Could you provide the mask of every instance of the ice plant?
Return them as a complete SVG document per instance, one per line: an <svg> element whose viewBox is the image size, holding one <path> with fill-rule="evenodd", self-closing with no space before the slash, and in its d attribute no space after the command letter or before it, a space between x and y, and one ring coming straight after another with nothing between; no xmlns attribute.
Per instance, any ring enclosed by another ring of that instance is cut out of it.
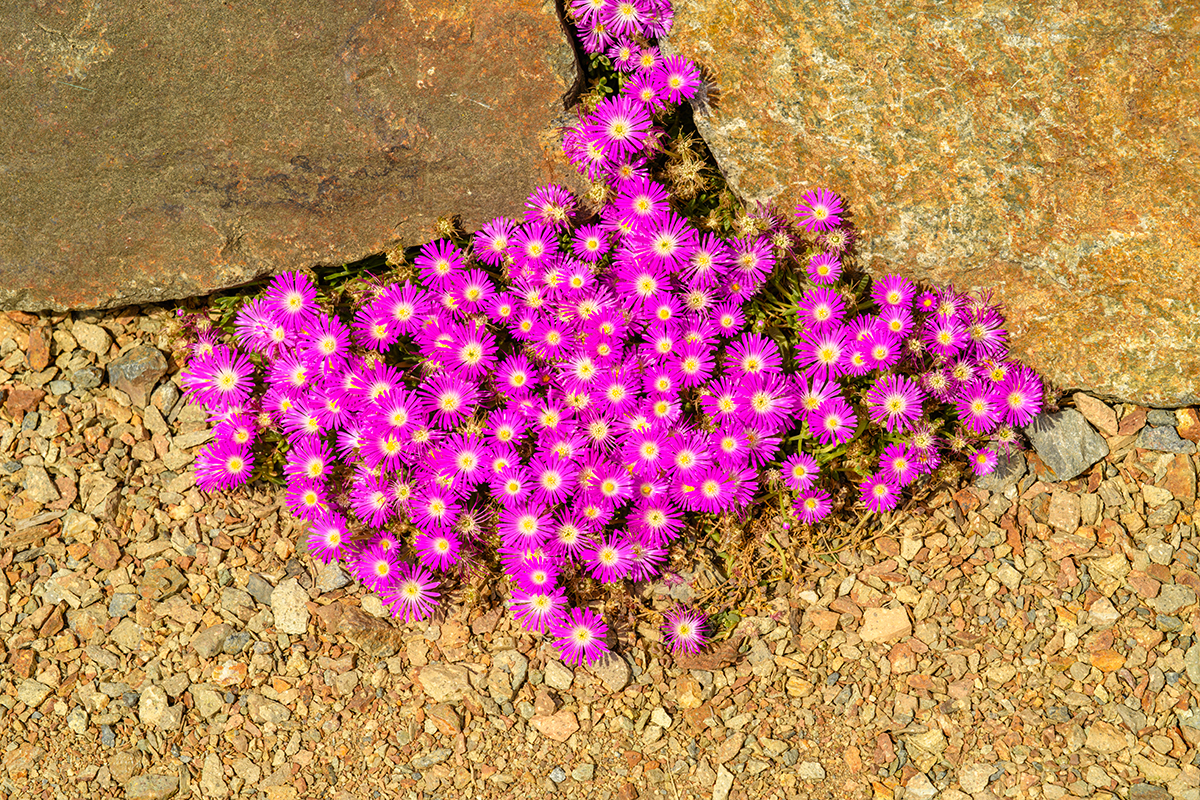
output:
<svg viewBox="0 0 1200 800"><path fill-rule="evenodd" d="M703 613L680 606L665 613L662 629L668 646L674 653L696 654L708 642L707 619Z"/></svg>
<svg viewBox="0 0 1200 800"><path fill-rule="evenodd" d="M690 217L663 162L663 111L700 91L701 73L687 58L662 55L653 41L671 27L670 7L660 0L573 0L570 8L586 51L608 54L625 76L611 95L595 94L563 136L566 156L596 186L585 201L557 184L533 190L521 219L496 218L468 237L445 228L392 276L357 283L338 309L303 272L285 273L233 315L232 340L199 323L183 380L190 401L208 406L215 440L195 460L196 482L205 492L232 489L280 465L288 510L308 523L309 552L326 563L340 559L399 618L412 622L433 614L442 587L477 569L494 545L514 616L528 632L551 636L565 661L592 661L606 653L604 620L580 603L597 585L655 579L674 540L694 532L704 515L737 515L766 502L812 526L834 511L836 480L858 483L860 508L883 513L947 459L961 459L983 475L1042 406L1037 374L1008 359L1002 315L992 304L945 287L926 290L899 276L885 276L869 290L859 278L845 201L825 187L804 194L795 218L766 209L736 214L731 223ZM678 609L668 614L664 634L676 653L695 652L707 639L702 613Z"/></svg>

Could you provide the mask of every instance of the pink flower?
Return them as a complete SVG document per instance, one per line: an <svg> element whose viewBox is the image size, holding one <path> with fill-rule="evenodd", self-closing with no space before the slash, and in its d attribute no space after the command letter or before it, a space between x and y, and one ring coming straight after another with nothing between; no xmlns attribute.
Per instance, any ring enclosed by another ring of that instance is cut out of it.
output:
<svg viewBox="0 0 1200 800"><path fill-rule="evenodd" d="M706 631L707 619L703 613L680 606L669 611L665 614L662 628L668 647L677 655L681 653L694 654L700 651L709 641Z"/></svg>
<svg viewBox="0 0 1200 800"><path fill-rule="evenodd" d="M841 199L834 193L827 189L823 188L805 193L796 208L796 214L801 225L809 232L821 233L840 224L841 220L840 214L844 211Z"/></svg>
<svg viewBox="0 0 1200 800"><path fill-rule="evenodd" d="M564 618L550 622L550 632L556 639L555 646L559 651L561 659L568 664L579 665L585 662L591 664L609 652L603 640L609 631L600 615L591 609L573 608Z"/></svg>

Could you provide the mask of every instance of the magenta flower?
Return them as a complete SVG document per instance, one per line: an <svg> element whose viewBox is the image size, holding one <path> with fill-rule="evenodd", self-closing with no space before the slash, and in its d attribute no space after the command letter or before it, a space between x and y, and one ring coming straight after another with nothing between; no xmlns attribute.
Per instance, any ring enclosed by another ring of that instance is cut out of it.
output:
<svg viewBox="0 0 1200 800"><path fill-rule="evenodd" d="M694 97L700 85L700 72L696 66L691 60L679 55L665 57L656 69L660 81L666 89L667 100L673 104L678 104L685 100Z"/></svg>
<svg viewBox="0 0 1200 800"><path fill-rule="evenodd" d="M782 470L784 481L789 487L798 492L805 492L810 488L819 476L820 469L815 459L810 455L799 451L785 461Z"/></svg>
<svg viewBox="0 0 1200 800"><path fill-rule="evenodd" d="M968 312L966 321L967 351L973 358L980 359L990 358L1003 359L1007 353L1007 333L1004 328L1004 319L996 309L989 307L982 309Z"/></svg>
<svg viewBox="0 0 1200 800"><path fill-rule="evenodd" d="M464 263L461 251L449 239L440 239L423 245L414 262L425 286L435 289L447 288L451 279L463 269Z"/></svg>
<svg viewBox="0 0 1200 800"><path fill-rule="evenodd" d="M995 470L998 462L998 458L995 452L990 449L983 448L974 452L971 457L971 466L976 476L986 476Z"/></svg>
<svg viewBox="0 0 1200 800"><path fill-rule="evenodd" d="M698 244L699 236L695 228L685 219L669 210L666 214L641 228L628 244L629 249L637 254L640 259L645 259L657 269L669 272L675 272L688 262L692 251Z"/></svg>
<svg viewBox="0 0 1200 800"><path fill-rule="evenodd" d="M898 375L887 375L877 380L866 396L871 420L884 426L888 432L908 429L923 411L924 394L918 383L904 376Z"/></svg>
<svg viewBox="0 0 1200 800"><path fill-rule="evenodd" d="M728 349L725 364L745 376L752 376L765 373L777 373L781 371L782 359L777 345L774 341L759 334L755 333L742 336Z"/></svg>
<svg viewBox="0 0 1200 800"><path fill-rule="evenodd" d="M800 521L806 524L814 524L827 516L832 508L831 498L826 492L819 490L812 490L797 501L794 510Z"/></svg>
<svg viewBox="0 0 1200 800"><path fill-rule="evenodd" d="M739 333L743 327L745 322L740 305L733 303L725 303L713 308L712 319L715 323L721 335L727 338Z"/></svg>
<svg viewBox="0 0 1200 800"><path fill-rule="evenodd" d="M908 311L916 289L910 280L898 275L888 275L873 284L871 292L872 298L885 310L889 308L902 308Z"/></svg>
<svg viewBox="0 0 1200 800"><path fill-rule="evenodd" d="M185 388L195 401L215 410L221 410L244 404L253 389L255 367L244 353L222 345L216 345L209 355L192 359L183 378Z"/></svg>
<svg viewBox="0 0 1200 800"><path fill-rule="evenodd" d="M838 398L826 402L816 411L817 425L813 429L814 436L823 444L828 445L834 443L841 444L853 437L857 427L857 418L852 409L844 400Z"/></svg>
<svg viewBox="0 0 1200 800"><path fill-rule="evenodd" d="M902 354L900 338L888 331L880 331L871 335L865 340L866 360L871 369L883 371L891 369L899 362Z"/></svg>
<svg viewBox="0 0 1200 800"><path fill-rule="evenodd" d="M602 12L603 25L615 36L629 36L635 33L641 33L641 28L645 18L641 3L630 0L621 0L608 4Z"/></svg>
<svg viewBox="0 0 1200 800"><path fill-rule="evenodd" d="M388 318L390 326L398 333L414 334L423 323L423 317L429 308L426 294L421 288L408 283L388 287L383 294L372 303L371 308Z"/></svg>
<svg viewBox="0 0 1200 800"><path fill-rule="evenodd" d="M352 575L371 591L380 592L392 586L399 577L401 568L397 558L396 549L381 541L367 548L354 559L351 568Z"/></svg>
<svg viewBox="0 0 1200 800"><path fill-rule="evenodd" d="M1013 426L1025 426L1041 411L1043 389L1042 382L1034 371L1023 365L1017 365L999 386L999 393L1002 399L1002 416L1004 423Z"/></svg>
<svg viewBox="0 0 1200 800"><path fill-rule="evenodd" d="M527 592L520 589L514 590L509 604L516 619L525 630L537 633L544 633L549 626L560 622L564 619L567 605L566 595L561 588L552 587L546 590L538 592Z"/></svg>
<svg viewBox="0 0 1200 800"><path fill-rule="evenodd" d="M587 527L571 513L564 513L555 518L552 524L551 536L545 547L548 554L557 557L563 557L578 558L590 543L585 531Z"/></svg>
<svg viewBox="0 0 1200 800"><path fill-rule="evenodd" d="M515 225L513 221L503 217L498 217L484 225L473 237L473 252L479 260L490 266L498 266L508 253Z"/></svg>
<svg viewBox="0 0 1200 800"><path fill-rule="evenodd" d="M537 222L530 222L519 227L513 235L509 251L517 268L532 271L540 270L550 265L558 255L559 243L552 228Z"/></svg>
<svg viewBox="0 0 1200 800"><path fill-rule="evenodd" d="M751 377L743 388L744 396L746 400L746 410L742 418L750 425L768 430L783 429L790 418L794 403L790 390L790 382L783 380L783 375L765 374L759 376Z"/></svg>
<svg viewBox="0 0 1200 800"><path fill-rule="evenodd" d="M558 650L562 660L568 664L579 665L585 662L591 664L609 652L604 642L608 629L600 614L591 609L574 608L562 618L551 622L549 627L551 633L556 639L555 646Z"/></svg>
<svg viewBox="0 0 1200 800"><path fill-rule="evenodd" d="M805 291L798 305L798 317L805 328L816 330L828 330L842 322L845 310L845 301L841 294L835 290L827 287L815 287Z"/></svg>
<svg viewBox="0 0 1200 800"><path fill-rule="evenodd" d="M742 287L738 293L742 297L749 297L773 269L775 261L770 242L765 236L752 239L736 239L729 243L731 259L726 276L735 280Z"/></svg>
<svg viewBox="0 0 1200 800"><path fill-rule="evenodd" d="M970 431L977 434L988 434L999 425L1004 401L1003 396L994 385L984 379L978 379L961 387L954 401L959 417Z"/></svg>
<svg viewBox="0 0 1200 800"><path fill-rule="evenodd" d="M892 334L902 339L908 336L914 325L911 312L907 307L885 307L880 316L880 320L884 328Z"/></svg>
<svg viewBox="0 0 1200 800"><path fill-rule="evenodd" d="M610 583L629 577L633 564L633 553L629 543L615 533L607 541L599 541L583 551L582 559L592 576L604 583Z"/></svg>
<svg viewBox="0 0 1200 800"><path fill-rule="evenodd" d="M954 356L965 347L967 340L966 330L956 317L946 318L934 315L927 320L922 338L931 352L948 358Z"/></svg>
<svg viewBox="0 0 1200 800"><path fill-rule="evenodd" d="M392 586L379 592L383 605L391 611L392 615L408 623L428 618L436 607L439 595L435 590L439 585L428 571L416 565L404 565Z"/></svg>
<svg viewBox="0 0 1200 800"><path fill-rule="evenodd" d="M418 391L425 397L426 408L430 414L433 423L445 430L451 429L471 415L477 403L478 393L474 385L452 375L438 375L424 382Z"/></svg>
<svg viewBox="0 0 1200 800"><path fill-rule="evenodd" d="M318 482L306 480L296 480L290 484L285 495L286 504L293 515L303 520L311 521L316 519L329 510L324 486Z"/></svg>
<svg viewBox="0 0 1200 800"><path fill-rule="evenodd" d="M810 233L821 233L841 224L841 219L840 215L844 210L841 199L832 191L823 188L805 193L796 208L796 214L801 225Z"/></svg>
<svg viewBox="0 0 1200 800"><path fill-rule="evenodd" d="M514 577L518 585L523 591L533 593L552 591L558 578L559 570L556 561L544 556L536 556L523 564Z"/></svg>
<svg viewBox="0 0 1200 800"><path fill-rule="evenodd" d="M525 205L529 210L526 214L526 222L535 221L545 224L556 230L563 230L568 227L571 215L575 212L576 201L570 191L558 184L551 184L537 188L527 199Z"/></svg>
<svg viewBox="0 0 1200 800"><path fill-rule="evenodd" d="M676 655L681 653L694 654L700 651L708 642L706 617L703 613L678 606L665 613L662 628L668 648Z"/></svg>
<svg viewBox="0 0 1200 800"><path fill-rule="evenodd" d="M647 542L654 546L663 546L678 536L683 527L683 519L677 508L670 501L650 499L642 502L631 515L629 524L639 533L645 535Z"/></svg>
<svg viewBox="0 0 1200 800"><path fill-rule="evenodd" d="M362 473L353 486L350 497L352 511L359 519L375 528L380 528L396 514L391 502L386 481L383 477Z"/></svg>
<svg viewBox="0 0 1200 800"><path fill-rule="evenodd" d="M840 260L836 255L829 253L820 253L811 257L806 269L809 279L818 284L829 285L836 283L842 272L842 265Z"/></svg>
<svg viewBox="0 0 1200 800"><path fill-rule="evenodd" d="M594 263L602 258L610 250L610 237L597 225L587 225L579 228L574 232L572 248L576 257L589 263Z"/></svg>
<svg viewBox="0 0 1200 800"><path fill-rule="evenodd" d="M500 516L499 532L506 546L515 549L537 548L549 538L551 532L552 518L544 512L545 506L537 503L530 503L525 505L502 510Z"/></svg>
<svg viewBox="0 0 1200 800"><path fill-rule="evenodd" d="M670 209L668 191L661 185L651 179L637 179L622 187L615 198L613 206L619 219L635 229L642 229L665 217Z"/></svg>
<svg viewBox="0 0 1200 800"><path fill-rule="evenodd" d="M585 128L586 132L598 140L600 148L608 155L618 158L634 154L643 148L652 125L650 114L642 104L633 98L623 94L618 96L605 98L598 103L592 118L592 123Z"/></svg>
<svg viewBox="0 0 1200 800"><path fill-rule="evenodd" d="M196 459L194 468L197 484L204 492L213 493L238 486L247 482L253 470L254 459L248 445L238 443L230 439L222 440L218 440L202 449Z"/></svg>
<svg viewBox="0 0 1200 800"><path fill-rule="evenodd" d="M822 381L831 381L844 372L846 359L849 354L844 330L839 327L827 330L816 330L805 333L797 346L797 360L803 367L803 373L806 378Z"/></svg>
<svg viewBox="0 0 1200 800"><path fill-rule="evenodd" d="M333 511L327 511L310 523L307 541L309 552L315 557L326 564L339 560L349 552L351 538L345 518Z"/></svg>
<svg viewBox="0 0 1200 800"><path fill-rule="evenodd" d="M885 448L880 457L880 474L898 487L906 486L914 480L919 473L916 464L916 454L912 448L902 443L894 443Z"/></svg>
<svg viewBox="0 0 1200 800"><path fill-rule="evenodd" d="M869 511L880 512L895 508L899 500L899 487L893 484L886 476L881 473L873 476L858 485L860 492L860 498L864 503Z"/></svg>
<svg viewBox="0 0 1200 800"><path fill-rule="evenodd" d="M318 311L316 300L317 290L312 280L302 273L294 271L280 274L274 277L268 287L265 298L281 323L290 330L298 331L314 318Z"/></svg>
<svg viewBox="0 0 1200 800"><path fill-rule="evenodd" d="M351 331L339 318L321 314L315 317L302 341L307 356L311 362L320 366L325 373L338 369L349 358L351 342Z"/></svg>
<svg viewBox="0 0 1200 800"><path fill-rule="evenodd" d="M724 470L714 467L710 467L701 471L695 479L687 478L681 480L682 498L685 508L706 513L719 513L729 507L735 497L735 489Z"/></svg>
<svg viewBox="0 0 1200 800"><path fill-rule="evenodd" d="M324 481L329 477L333 464L333 456L330 447L317 439L306 439L296 444L288 456L284 471L289 478L305 478L316 481Z"/></svg>

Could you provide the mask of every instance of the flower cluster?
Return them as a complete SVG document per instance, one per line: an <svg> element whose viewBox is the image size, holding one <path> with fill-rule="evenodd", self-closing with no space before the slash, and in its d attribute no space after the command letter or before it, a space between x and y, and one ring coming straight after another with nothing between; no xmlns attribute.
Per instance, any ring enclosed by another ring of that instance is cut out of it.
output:
<svg viewBox="0 0 1200 800"><path fill-rule="evenodd" d="M996 447L1010 448L1018 439L1014 428L1026 425L1040 411L1043 387L1035 372L1016 362L1009 361L1002 315L988 300L957 293L952 287L920 293L909 280L891 274L871 288L879 312L847 318L845 300L840 293L819 285L806 289L798 305L802 334L796 358L809 382L798 394L811 434L824 445L846 443L855 433L858 421L839 381L864 376L875 376L863 397L870 421L884 429L889 443L880 454L877 471L858 485L861 499L868 511L888 511L897 505L902 488L941 465L943 447L967 456L976 475L989 474L997 464ZM800 493L811 487L815 463L809 454L797 453L785 464L785 480ZM812 523L828 511L828 496L819 490L801 498L795 509L800 520ZM960 425L944 444L931 424L930 413L947 404L953 406ZM798 211L802 218L820 201L813 195Z"/></svg>
<svg viewBox="0 0 1200 800"><path fill-rule="evenodd" d="M648 177L650 157L655 153L664 132L655 125L655 116L695 96L701 85L700 71L691 60L681 56L663 56L654 40L670 31L673 14L668 0L574 0L571 7L580 41L586 52L605 55L621 76L621 88L618 94L600 100L591 111L581 109L577 123L566 131L563 150L579 171L593 181L603 181L619 190ZM610 217L610 224L619 224Z"/></svg>
<svg viewBox="0 0 1200 800"><path fill-rule="evenodd" d="M343 561L395 616L411 622L429 617L439 600L440 577L480 551L493 551L511 583L511 610L525 630L552 635L564 661L589 663L605 653L606 625L591 608L571 608L568 578L585 573L601 583L654 578L693 514L743 513L760 496L769 470L781 469L797 517L813 524L831 512L831 495L821 487L822 465L870 426L888 440L876 473L860 485L862 501L872 512L893 508L904 486L937 467L945 450L963 452L981 475L997 460L985 437L1005 446L1038 409L1042 390L1036 374L1006 359L1004 323L994 306L947 289L925 293L896 275L875 284L875 310L864 314L838 286L854 239L840 198L824 188L804 195L794 224L813 239L794 326L796 353L746 318L757 294L791 249L778 246L784 230L727 237L702 231L674 207L667 187L652 179L647 165L659 138L654 115L696 93L700 74L687 59L663 58L651 41L669 29L672 14L666 0L577 0L571 5L587 50L606 53L628 79L566 132L564 149L578 170L609 189L598 211L585 210L572 193L556 184L532 192L523 219L496 218L467 239L442 238L421 247L406 281L381 283L344 318L319 301L317 286L301 272L281 275L235 314L232 344L212 330L198 332L183 379L190 398L211 409L215 440L196 460L197 484L210 493L246 483L255 468L255 439L267 428L286 438L287 506L309 524L308 549L323 562ZM706 640L704 615L681 608L668 615L664 631L675 652L696 652ZM944 443L929 420L939 405L952 407L963 425ZM872 381L869 391L855 395L848 383Z"/></svg>

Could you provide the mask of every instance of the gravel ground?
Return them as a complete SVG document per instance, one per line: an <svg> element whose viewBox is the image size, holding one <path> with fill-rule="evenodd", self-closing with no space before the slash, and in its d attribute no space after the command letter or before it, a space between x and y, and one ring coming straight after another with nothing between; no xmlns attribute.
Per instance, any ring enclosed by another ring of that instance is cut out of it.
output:
<svg viewBox="0 0 1200 800"><path fill-rule="evenodd" d="M1080 395L1049 431L1063 434L1001 477L939 495L867 549L818 568L746 614L730 645L685 664L664 653L651 626L624 625L615 657L595 668L567 669L497 608L462 603L428 625L397 628L373 615L380 609L339 568L321 569L295 548L301 532L265 489L208 498L196 489L188 465L209 436L202 417L182 402L164 328L170 311L149 307L103 314L0 316L0 797L503 798L894 798L1200 798L1200 640L1197 636L1200 549L1193 524L1200 429L1195 408L1174 412L1104 404ZM1073 445L1087 469L1071 481L1052 480ZM719 590L709 573L682 591Z"/></svg>

